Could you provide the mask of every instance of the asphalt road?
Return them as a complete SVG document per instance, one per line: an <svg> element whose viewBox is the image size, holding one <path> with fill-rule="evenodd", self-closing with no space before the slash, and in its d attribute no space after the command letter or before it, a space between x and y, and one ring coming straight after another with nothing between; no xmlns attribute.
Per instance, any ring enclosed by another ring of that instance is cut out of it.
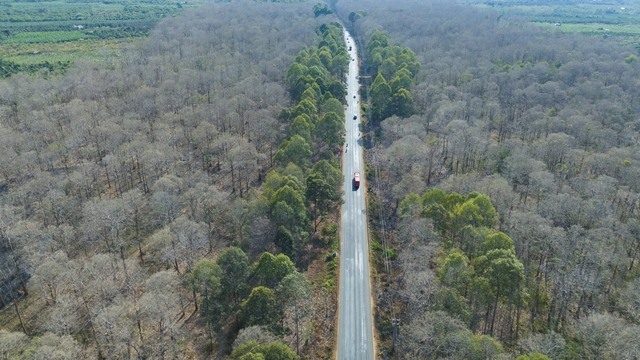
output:
<svg viewBox="0 0 640 360"><path fill-rule="evenodd" d="M364 166L361 135L359 130L360 118L360 108L358 90L358 62L355 45L349 33L345 31L344 35L347 42L347 48L352 45L351 58L355 60L350 62L348 78L348 89L346 113L346 131L345 150L343 162L344 186L344 203L342 207L340 266L338 349L338 358L347 360L362 359L372 360L374 356L370 280L365 202ZM354 175L355 171L360 172L361 183L359 188L355 188L354 181Z"/></svg>

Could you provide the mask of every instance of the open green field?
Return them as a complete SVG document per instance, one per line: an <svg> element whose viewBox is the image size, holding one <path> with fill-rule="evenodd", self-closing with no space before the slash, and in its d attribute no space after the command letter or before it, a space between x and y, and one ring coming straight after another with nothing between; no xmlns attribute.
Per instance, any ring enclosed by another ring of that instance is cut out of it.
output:
<svg viewBox="0 0 640 360"><path fill-rule="evenodd" d="M540 26L552 28L564 32L576 32L590 35L629 36L640 36L640 25L616 25L600 24L596 23L592 24L577 24L565 23L558 26L552 23L538 23Z"/></svg>
<svg viewBox="0 0 640 360"><path fill-rule="evenodd" d="M122 47L134 41L136 38L125 38L123 39L94 39L82 41L74 41L59 43L17 44L12 43L8 44L0 44L0 52L4 60L26 65L38 64L45 61L54 62L63 62L68 61L73 62L82 58L86 58L98 61L103 60L108 56L118 56Z"/></svg>
<svg viewBox="0 0 640 360"><path fill-rule="evenodd" d="M159 21L168 16L177 16L184 8L202 5L209 0L172 1L168 0L64 0L48 1L0 0L0 59L3 65L0 69L0 77L5 77L20 71L32 72L40 66L60 71L79 59L85 58L93 61L100 62L111 56L118 56L123 46L140 37L146 36L151 28Z"/></svg>
<svg viewBox="0 0 640 360"><path fill-rule="evenodd" d="M561 4L553 0L461 0L462 3L469 4L482 8L497 11L508 17L520 17L553 31L560 31L570 33L579 33L587 35L609 37L622 44L635 46L640 53L640 2L629 0L568 0Z"/></svg>
<svg viewBox="0 0 640 360"><path fill-rule="evenodd" d="M89 39L97 37L94 34L81 31L35 31L33 32L24 32L18 33L3 40L2 43L13 44L45 43L52 43L73 41Z"/></svg>

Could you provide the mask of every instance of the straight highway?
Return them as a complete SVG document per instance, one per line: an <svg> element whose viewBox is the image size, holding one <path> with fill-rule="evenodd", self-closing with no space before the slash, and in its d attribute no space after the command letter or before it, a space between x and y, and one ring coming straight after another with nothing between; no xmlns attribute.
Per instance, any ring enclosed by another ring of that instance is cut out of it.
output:
<svg viewBox="0 0 640 360"><path fill-rule="evenodd" d="M344 186L344 203L342 207L339 296L338 359L351 360L361 359L372 360L374 356L369 260L365 198L364 166L360 128L360 107L358 89L358 60L355 42L346 30L344 36L351 56L347 78L347 101L345 125L346 131L343 162ZM355 175L358 171L360 175L360 187L356 186Z"/></svg>

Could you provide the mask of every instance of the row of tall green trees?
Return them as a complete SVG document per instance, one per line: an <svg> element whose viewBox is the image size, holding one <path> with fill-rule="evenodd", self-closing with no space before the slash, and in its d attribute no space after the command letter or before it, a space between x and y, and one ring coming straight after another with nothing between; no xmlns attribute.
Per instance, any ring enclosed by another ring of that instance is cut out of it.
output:
<svg viewBox="0 0 640 360"><path fill-rule="evenodd" d="M276 167L267 173L259 196L250 200L248 206L268 216L276 231L272 234L273 242L281 253L276 256L265 252L252 268L249 264L249 259L240 248L228 248L215 261L201 260L189 274L191 287L200 300L200 313L206 321L212 344L215 336L222 336L235 328L265 327L266 331L278 336L293 334L298 354L300 346L300 322L308 323L309 311L300 304L308 304L311 293L310 285L291 260L305 257L309 240L323 222L337 209L340 202L343 177L333 151L339 145L344 129L344 112L341 102L335 97L344 98L344 89L340 80L347 62L340 60L346 49L342 40L342 28L337 24L323 24L317 29L319 46L302 49L289 69L287 79L293 97L299 100L290 108L283 109L280 115L281 122L289 125L289 136L283 141L273 157ZM283 356L289 356L282 347L248 342L236 348L231 357L246 359L247 355L273 351L284 351ZM294 331L282 325L287 307L294 313ZM230 323L230 316L234 319L230 328L224 331ZM265 358L282 358L271 354Z"/></svg>
<svg viewBox="0 0 640 360"><path fill-rule="evenodd" d="M273 157L274 168L266 174L260 195L256 197L250 195L247 204L248 211L266 216L275 230L270 233L273 243L281 254L275 256L265 252L251 269L243 251L235 247L227 250L215 261L201 260L189 275L193 290L199 294L201 314L206 321L213 342L214 334L221 336L240 329L239 339L261 326L261 334L272 334L278 337L289 335L295 339L296 354L300 352L301 339L310 336L310 318L309 297L313 292L311 286L302 274L297 272L291 258L303 264L311 237L337 208L341 200L342 175L334 151L340 143L344 129L344 113L340 99L344 99L344 88L341 82L348 60L341 36L342 28L335 24L322 24L316 31L318 46L302 48L288 71L286 81L295 104L281 111L279 119L288 129L289 136L283 140ZM291 358L296 355L277 341L268 343L251 340L243 344L234 344L233 358L242 359L260 354L269 359ZM293 313L292 329L283 325L285 312Z"/></svg>
<svg viewBox="0 0 640 360"><path fill-rule="evenodd" d="M393 46L389 44L388 34L376 29L371 33L370 38L365 47L368 55L370 70L374 80L370 88L370 103L373 120L379 121L392 115L407 117L412 113L413 98L411 94L411 90L414 83L414 78L420 69L416 54L410 48L397 45Z"/></svg>
<svg viewBox="0 0 640 360"><path fill-rule="evenodd" d="M290 86L292 97L299 100L295 105L282 111L280 115L280 120L289 125L289 137L283 141L273 159L280 167L271 171L267 176L262 197L270 210L272 222L277 226L276 243L283 252L293 257L303 246L308 237L311 223L313 232L317 231L318 225L340 204L342 179L339 163L334 154L342 142L344 131L344 113L343 106L345 90L341 80L349 60L345 45L342 39L342 28L338 23L320 25L317 31L321 38L317 47L308 47L300 51L287 73L287 84Z"/></svg>

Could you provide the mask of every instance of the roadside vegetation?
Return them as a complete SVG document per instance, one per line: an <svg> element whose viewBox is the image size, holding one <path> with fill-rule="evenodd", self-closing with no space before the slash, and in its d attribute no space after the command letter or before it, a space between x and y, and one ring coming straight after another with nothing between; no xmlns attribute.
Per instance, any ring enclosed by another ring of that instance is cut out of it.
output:
<svg viewBox="0 0 640 360"><path fill-rule="evenodd" d="M391 4L374 0L337 2L336 13L347 22L364 49L386 32L389 44L411 48L420 66L410 89L413 105L404 115L387 114L367 124L368 136L376 140L366 153L371 200L372 248L379 273L376 277L377 321L381 352L392 358L537 359L638 358L640 323L637 295L640 282L638 228L640 194L637 151L640 80L636 48L619 45L617 39L552 32L495 11L443 2L402 1ZM365 51L362 77L375 74L374 56ZM394 312L400 323L394 349L392 317ZM390 264L390 277L384 273L383 260Z"/></svg>

